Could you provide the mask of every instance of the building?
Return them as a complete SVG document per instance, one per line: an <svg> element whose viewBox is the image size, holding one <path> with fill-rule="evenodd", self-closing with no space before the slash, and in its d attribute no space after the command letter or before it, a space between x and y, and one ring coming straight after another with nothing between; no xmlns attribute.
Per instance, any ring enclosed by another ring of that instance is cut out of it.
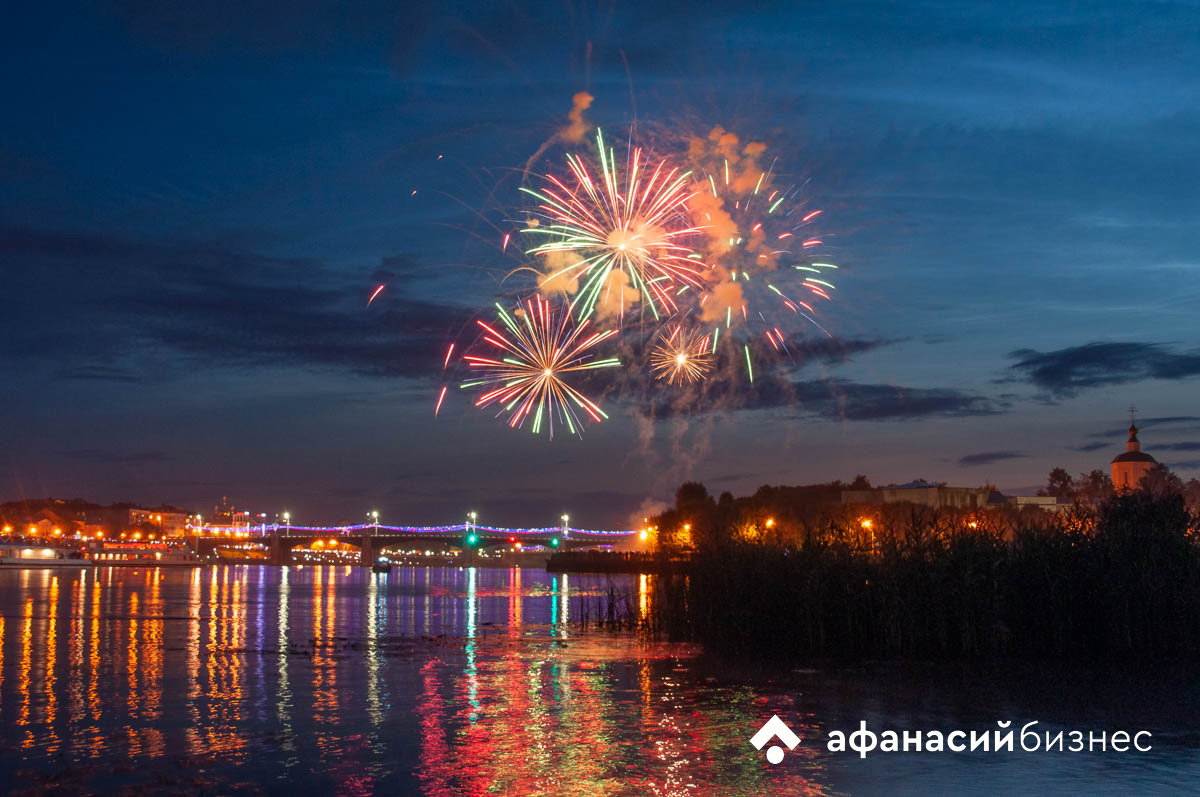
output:
<svg viewBox="0 0 1200 797"><path fill-rule="evenodd" d="M1137 436L1138 430L1132 419L1127 444L1127 450L1113 459L1111 465L1111 476L1113 485L1117 491L1126 491L1136 489L1142 479L1157 463L1156 459L1150 455L1140 450L1140 443Z"/></svg>
<svg viewBox="0 0 1200 797"><path fill-rule="evenodd" d="M1011 505L1021 509L1029 507L1051 512L1062 512L1072 508L1072 502L1068 499L1052 496L1042 496L1014 496L1008 499Z"/></svg>
<svg viewBox="0 0 1200 797"><path fill-rule="evenodd" d="M128 509L128 527L135 528L148 526L158 529L160 534L167 536L182 536L192 520L192 515L172 507L155 509L135 508Z"/></svg>
<svg viewBox="0 0 1200 797"><path fill-rule="evenodd" d="M1005 503L1006 498L988 488L952 487L920 481L915 481L905 484L865 490L848 490L842 492L842 504L870 504L874 505L905 502L937 508L981 509Z"/></svg>

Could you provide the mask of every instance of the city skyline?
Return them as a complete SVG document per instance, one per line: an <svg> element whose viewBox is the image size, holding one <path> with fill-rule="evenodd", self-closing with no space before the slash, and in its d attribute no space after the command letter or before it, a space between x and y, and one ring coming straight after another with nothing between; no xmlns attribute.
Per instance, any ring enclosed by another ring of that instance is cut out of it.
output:
<svg viewBox="0 0 1200 797"><path fill-rule="evenodd" d="M1048 12L1035 4L997 10L929 5L918 20L886 4L842 4L833 9L691 8L698 19L663 47L664 30L627 10L578 9L578 18L513 9L462 19L428 9L385 25L379 8L342 14L314 8L255 9L274 18L252 24L235 3L221 14L133 5L114 13L82 5L73 13L24 8L2 35L14 122L1 135L0 255L8 288L0 376L8 387L2 498L55 496L207 506L218 495L244 496L260 507L333 521L376 508L415 524L445 522L475 508L502 524L567 511L596 527L615 527L693 478L716 492L867 476L877 484L923 478L1028 490L1059 465L1073 473L1104 467L1125 441L1125 407L1137 404L1144 448L1185 478L1200 475L1196 259L1200 197L1192 15L1184 4L1147 16L1125 6ZM821 321L832 337L807 336L788 370L719 402L651 421L620 396L602 401L612 420L551 442L508 427L453 393L434 421L443 347L505 291L512 258L500 249L496 223L515 217L521 168L564 124L577 91L595 96L586 118L610 132L671 126L701 134L717 124L768 146L826 210L843 268Z"/></svg>

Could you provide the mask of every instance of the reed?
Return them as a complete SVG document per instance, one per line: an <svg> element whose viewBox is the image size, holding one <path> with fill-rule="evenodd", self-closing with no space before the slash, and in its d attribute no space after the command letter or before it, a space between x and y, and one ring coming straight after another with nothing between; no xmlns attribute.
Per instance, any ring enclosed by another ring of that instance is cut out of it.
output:
<svg viewBox="0 0 1200 797"><path fill-rule="evenodd" d="M1200 653L1200 550L1194 521L1179 498L1136 493L1115 498L1094 511L1002 527L967 527L915 515L908 526L880 528L866 548L858 530L843 522L807 529L790 541L744 541L717 533L693 554L684 574L657 580L653 629L667 636L694 640L720 655L813 659L1013 657L1197 657Z"/></svg>

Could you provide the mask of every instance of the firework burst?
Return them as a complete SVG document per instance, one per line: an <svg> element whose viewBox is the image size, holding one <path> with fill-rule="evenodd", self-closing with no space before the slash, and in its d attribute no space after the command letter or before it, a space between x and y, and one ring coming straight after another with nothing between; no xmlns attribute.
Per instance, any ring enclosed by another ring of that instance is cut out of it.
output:
<svg viewBox="0 0 1200 797"><path fill-rule="evenodd" d="M675 325L671 330L650 353L650 368L657 379L666 380L669 385L683 385L704 379L713 367L712 339L708 334L684 331L679 325Z"/></svg>
<svg viewBox="0 0 1200 797"><path fill-rule="evenodd" d="M835 288L830 275L838 268L821 253L824 243L817 230L824 211L810 205L798 186L777 187L773 164L765 169L759 163L767 147L754 141L744 145L732 134L717 127L705 138L691 139L688 154L696 176L689 208L693 218L704 229L703 250L710 269L705 290L698 303L700 320L713 325L712 334L742 348L747 376L753 381L752 347L760 335L776 352L787 354L788 327L794 327L797 321L829 334L817 320L819 303L831 300Z"/></svg>
<svg viewBox="0 0 1200 797"><path fill-rule="evenodd" d="M509 427L520 428L530 419L532 432L540 433L544 426L552 439L556 419L572 434L580 434L582 426L577 410L596 422L608 417L599 406L565 381L572 375L584 371L620 365L618 358L595 359L591 351L599 344L616 335L615 330L591 331L590 321L574 322L568 310L555 310L551 303L539 296L525 301L519 310L511 314L498 304L499 327L477 320L483 332L482 340L495 351L491 356L468 354L462 358L477 377L462 384L462 388L484 387L485 391L474 401L477 407L498 406L500 415L507 414Z"/></svg>
<svg viewBox="0 0 1200 797"><path fill-rule="evenodd" d="M597 130L598 179L579 155L567 154L571 177L564 181L552 175L546 178L548 185L541 191L521 188L539 201L536 213L523 232L544 240L528 252L543 257L551 268L542 284L559 284L574 294L570 310L584 320L595 313L598 303L615 304L622 319L627 305L642 300L656 320L675 311L679 292L702 287L706 266L690 243L701 230L691 224L687 209L693 193L690 183L691 172L681 172L664 160L652 165L639 147L630 149L623 178L616 164L615 151L606 146L601 132Z"/></svg>

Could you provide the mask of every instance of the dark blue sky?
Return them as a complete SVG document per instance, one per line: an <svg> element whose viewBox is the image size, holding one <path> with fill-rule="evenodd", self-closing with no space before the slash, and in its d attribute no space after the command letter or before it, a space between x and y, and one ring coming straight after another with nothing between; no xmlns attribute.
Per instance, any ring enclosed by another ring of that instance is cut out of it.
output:
<svg viewBox="0 0 1200 797"><path fill-rule="evenodd" d="M771 3L434 4L217 2L189 5L143 2L30 5L9 13L0 35L6 122L0 129L0 227L3 498L48 495L177 502L203 510L220 497L321 522L356 518L375 506L396 522L453 522L469 507L498 522L538 524L569 510L582 525L617 525L689 476L717 491L867 475L877 482L932 479L1015 488L1039 484L1050 467L1101 468L1122 445L1126 406L1141 407L1144 446L1185 476L1200 475L1200 224L1200 8L1197 4L827 3L780 8ZM732 403L651 422L618 395L605 401L613 419L577 439L516 433L455 395L435 423L431 411L444 344L498 295L513 260L498 253L496 227L516 213L520 167L565 121L573 93L586 89L597 97L589 117L609 129L724 126L767 143L828 213L841 265L838 300L821 318L837 341L796 362L779 394L760 386ZM390 286L368 311L364 298L383 280Z"/></svg>

